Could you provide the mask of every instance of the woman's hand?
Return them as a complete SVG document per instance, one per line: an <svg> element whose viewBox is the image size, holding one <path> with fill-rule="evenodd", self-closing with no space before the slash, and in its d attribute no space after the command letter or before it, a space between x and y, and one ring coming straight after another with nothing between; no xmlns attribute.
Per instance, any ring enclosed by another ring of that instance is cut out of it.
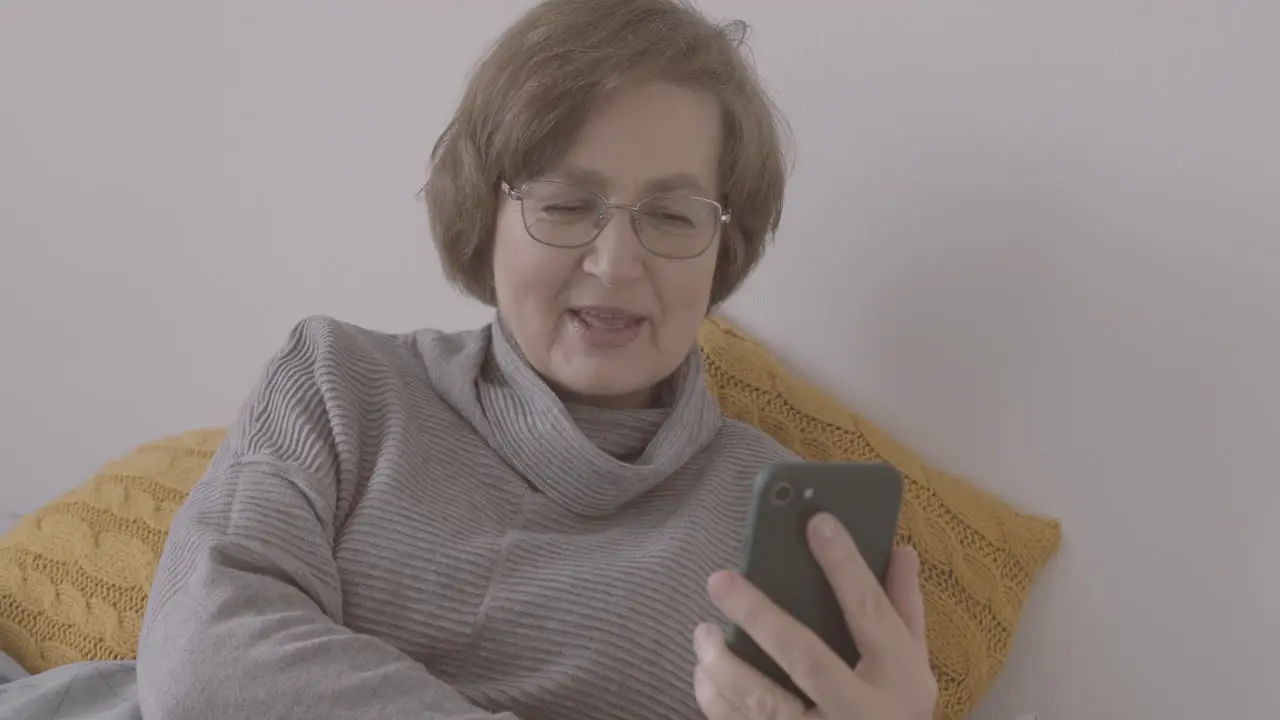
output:
<svg viewBox="0 0 1280 720"><path fill-rule="evenodd" d="M704 623L695 630L694 643L698 659L693 681L697 700L708 720L929 720L938 692L926 649L923 602L918 580L919 558L912 548L895 550L885 588L881 587L843 526L829 515L820 514L808 524L809 544L834 590L862 658L855 668L850 668L818 636L783 611L736 572L720 571L709 578L708 590L715 605L764 649L817 705L806 713L803 703L741 660L726 647L723 636L714 625Z"/></svg>

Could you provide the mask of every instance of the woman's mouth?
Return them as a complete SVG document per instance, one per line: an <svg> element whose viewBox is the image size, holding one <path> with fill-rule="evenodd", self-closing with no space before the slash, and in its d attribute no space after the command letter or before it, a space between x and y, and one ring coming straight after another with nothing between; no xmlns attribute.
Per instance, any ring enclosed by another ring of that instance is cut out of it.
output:
<svg viewBox="0 0 1280 720"><path fill-rule="evenodd" d="M567 313L570 325L588 345L604 348L616 348L625 346L634 340L640 333L647 321L646 316L619 308L603 306L582 306L569 309Z"/></svg>

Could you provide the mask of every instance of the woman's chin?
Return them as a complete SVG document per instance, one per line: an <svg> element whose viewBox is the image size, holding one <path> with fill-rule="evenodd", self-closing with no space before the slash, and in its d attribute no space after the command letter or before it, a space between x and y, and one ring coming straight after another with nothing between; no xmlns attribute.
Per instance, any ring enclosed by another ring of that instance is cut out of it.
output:
<svg viewBox="0 0 1280 720"><path fill-rule="evenodd" d="M580 338L570 333L559 338L548 358L550 379L560 395L568 402L613 407L634 407L652 404L655 387L673 372L683 360L683 356L677 359L665 358L649 340L647 326L640 337L625 345L607 350L582 345Z"/></svg>

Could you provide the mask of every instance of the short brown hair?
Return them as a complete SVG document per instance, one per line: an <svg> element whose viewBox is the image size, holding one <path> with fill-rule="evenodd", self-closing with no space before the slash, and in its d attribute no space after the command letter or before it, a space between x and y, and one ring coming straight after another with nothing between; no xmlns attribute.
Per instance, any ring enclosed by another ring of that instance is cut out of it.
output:
<svg viewBox="0 0 1280 720"><path fill-rule="evenodd" d="M757 264L780 222L786 177L783 137L786 123L761 86L751 62L743 55L747 26L739 21L715 25L684 0L545 0L525 14L501 36L473 72L457 111L433 148L425 195L433 236L447 278L461 289L486 304L495 305L492 256L500 180L521 181L545 172L569 148L596 98L604 91L628 81L665 80L713 94L721 105L724 127L720 165L722 197L718 198L733 214L720 250L711 296L712 307L729 297Z"/></svg>

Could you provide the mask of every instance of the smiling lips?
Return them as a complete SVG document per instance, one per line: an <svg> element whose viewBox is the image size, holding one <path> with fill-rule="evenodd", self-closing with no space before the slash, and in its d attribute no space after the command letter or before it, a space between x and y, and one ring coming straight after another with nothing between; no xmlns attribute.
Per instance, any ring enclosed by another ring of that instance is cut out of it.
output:
<svg viewBox="0 0 1280 720"><path fill-rule="evenodd" d="M582 306L571 308L568 312L570 325L588 345L603 348L620 348L632 342L640 333L647 320L645 316L619 308L604 306Z"/></svg>

